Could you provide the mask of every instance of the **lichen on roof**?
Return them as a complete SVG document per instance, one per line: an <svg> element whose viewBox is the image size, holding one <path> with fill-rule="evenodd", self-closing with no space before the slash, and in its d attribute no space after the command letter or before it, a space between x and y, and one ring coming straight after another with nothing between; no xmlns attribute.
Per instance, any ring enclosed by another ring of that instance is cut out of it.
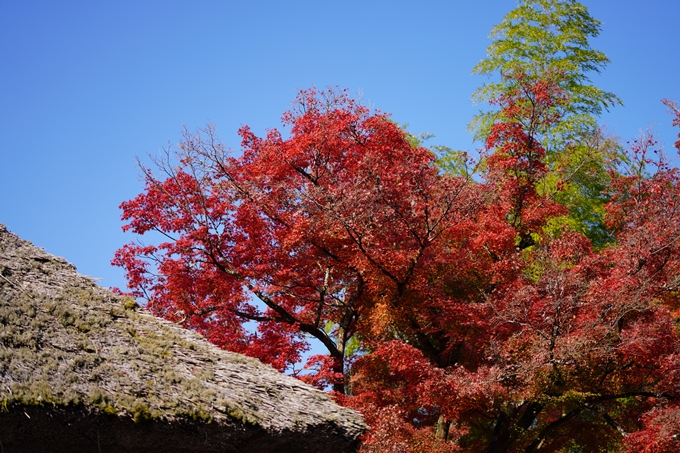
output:
<svg viewBox="0 0 680 453"><path fill-rule="evenodd" d="M358 414L337 405L324 393L251 358L221 350L205 341L200 335L153 316L129 298L118 296L76 273L75 267L19 238L0 224L0 422L34 414L69 410L85 414L81 418L112 420L163 425L170 431L173 425L210 427L213 436L221 436L220 445L235 444L238 451L250 451L248 445L259 445L258 449L291 443L291 451L353 451L365 426ZM0 426L0 439L7 449L8 435ZM214 451L208 448L175 451ZM101 441L98 427L97 440ZM304 438L309 448L305 450Z"/></svg>

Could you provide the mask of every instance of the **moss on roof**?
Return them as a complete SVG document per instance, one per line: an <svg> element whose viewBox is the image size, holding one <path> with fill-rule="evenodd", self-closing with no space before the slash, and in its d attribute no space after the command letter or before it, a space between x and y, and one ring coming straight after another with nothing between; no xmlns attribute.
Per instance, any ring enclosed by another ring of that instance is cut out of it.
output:
<svg viewBox="0 0 680 453"><path fill-rule="evenodd" d="M173 438L173 426L190 443L189 426L206 432L205 443L183 447L177 439L170 445L155 445L168 451L223 451L233 448L238 451L354 451L365 425L357 413L334 404L328 396L251 358L221 350L203 339L200 335L153 316L129 298L117 296L77 273L74 266L22 240L0 225L0 440L5 447L41 437L24 426L35 417L53 420L73 420L68 426L81 425L84 430L97 419L97 445L101 451L102 422L117 426L109 430L141 434L128 436L131 451L140 451L141 440L154 430L159 433L159 443ZM61 435L58 429L44 440L54 443ZM110 445L120 451L126 451L124 445ZM208 430L213 441L208 441Z"/></svg>

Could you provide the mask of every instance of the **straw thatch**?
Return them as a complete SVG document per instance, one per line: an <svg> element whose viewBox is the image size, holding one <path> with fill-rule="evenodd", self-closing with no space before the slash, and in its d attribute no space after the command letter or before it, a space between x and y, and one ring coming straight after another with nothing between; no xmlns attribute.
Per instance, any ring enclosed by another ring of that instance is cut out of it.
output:
<svg viewBox="0 0 680 453"><path fill-rule="evenodd" d="M0 225L0 447L4 453L23 451L162 452L317 452L347 452L356 450L359 437L366 427L357 414L332 402L326 394L280 373L254 359L224 351L210 344L197 334L151 315L129 298L117 296L75 272L75 266L22 240Z"/></svg>

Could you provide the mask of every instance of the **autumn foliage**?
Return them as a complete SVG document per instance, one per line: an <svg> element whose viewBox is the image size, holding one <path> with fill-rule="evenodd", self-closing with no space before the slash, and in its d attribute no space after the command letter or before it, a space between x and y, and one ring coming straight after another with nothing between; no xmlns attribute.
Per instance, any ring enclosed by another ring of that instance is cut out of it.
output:
<svg viewBox="0 0 680 453"><path fill-rule="evenodd" d="M241 129L242 152L232 156L216 138L212 128L193 134L186 132L180 145L157 160L158 176L145 167L146 188L138 197L122 204L125 229L140 235L151 234L155 245L129 244L119 250L113 262L125 269L132 294L145 298L153 312L196 330L221 347L248 354L333 392L339 402L360 409L371 426L362 448L367 452L546 452L593 451L670 452L680 449L680 300L680 172L669 165L651 137L632 143L627 162L611 164L605 220L610 236L606 245L595 247L588 238L559 221L569 210L554 200L562 185L544 186L549 170L540 134L559 121L566 95L550 77L536 79L514 72L516 89L495 99L501 113L489 132L476 177L466 170L472 162L463 157L461 170L452 175L439 170L432 152L420 146L384 114L368 110L337 90L300 92L295 109L283 115L286 133L273 129L260 138L246 127ZM301 362L312 338L329 352ZM677 125L680 114L673 103L668 103Z"/></svg>
<svg viewBox="0 0 680 453"><path fill-rule="evenodd" d="M372 114L342 93L305 91L298 98L297 111L284 114L283 123L291 126L289 139L272 129L265 138L256 137L246 126L240 131L244 153L238 158L229 156L210 129L194 136L188 133L177 151L179 166L174 166L171 153L158 163L166 179L157 178L146 169L146 192L122 205L125 228L139 234L158 232L167 240L151 247L131 243L117 252L114 263L126 268L130 287L136 296L147 297L152 311L204 333L210 340L226 348L252 355L284 371L296 365L307 348L306 335L321 341L331 358L313 357L310 365L320 367L319 372L303 378L336 384L336 391L344 392L346 349L355 335L380 338L392 329L392 308L409 311L412 294L429 292L428 277L440 247L439 236L463 229L465 221L480 203L482 195L466 179L440 175L429 150L411 145L406 134L383 114ZM243 326L253 321L258 322L256 332Z"/></svg>

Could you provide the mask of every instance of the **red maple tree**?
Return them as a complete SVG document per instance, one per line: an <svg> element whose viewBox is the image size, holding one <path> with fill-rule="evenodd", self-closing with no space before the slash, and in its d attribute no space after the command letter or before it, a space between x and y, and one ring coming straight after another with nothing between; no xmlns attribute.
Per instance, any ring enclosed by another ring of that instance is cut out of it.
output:
<svg viewBox="0 0 680 453"><path fill-rule="evenodd" d="M216 139L212 127L195 135L186 133L180 147L156 161L162 178L145 169L146 189L138 197L121 205L126 229L141 235L155 231L167 239L158 245L128 244L117 252L113 263L125 268L132 295L148 298L148 307L156 313L195 329L222 347L254 356L284 371L295 365L308 347L306 336L314 337L326 347L329 357L313 356L308 365L319 368L317 373L302 375L306 379L323 385L332 384L336 392L345 393L346 348L353 337L390 328L387 307L399 307L412 293L426 288L425 281L440 235L462 226L481 199L465 178L439 174L431 151L411 144L406 134L384 114L370 112L347 97L343 91L301 91L295 111L284 113L283 122L291 128L287 139L274 128L262 139L245 127L241 129L243 153L233 158ZM251 321L257 322L256 332L244 326Z"/></svg>
<svg viewBox="0 0 680 453"><path fill-rule="evenodd" d="M435 310L440 319L429 324L428 336L439 346L438 360L432 360L421 345L396 341L376 344L371 354L361 357L354 366L352 405L363 410L373 428L367 436L364 451L455 451L478 452L590 451L669 452L680 448L680 338L678 334L680 267L680 172L668 165L650 137L632 144L629 167L612 170L607 219L612 236L610 246L595 251L586 237L563 226L560 231L546 227L565 210L553 202L553 194L537 190L546 171L535 125L555 121L562 94L548 81L521 80L520 89L499 100L503 114L486 141L490 154L484 189L496 188L488 205L480 208L464 249L469 258L446 269L443 287L449 295Z"/></svg>
<svg viewBox="0 0 680 453"><path fill-rule="evenodd" d="M220 346L256 357L323 387L331 385L339 402L361 409L371 427L363 447L364 451L490 452L577 451L677 451L679 446L680 346L678 333L680 266L680 174L661 157L652 161L653 140L634 144L629 167L612 169L607 220L612 237L608 246L594 250L589 240L564 224L556 229L552 223L567 212L542 185L548 171L539 133L558 120L565 96L550 79L534 80L517 73L518 89L497 100L502 112L488 137L481 179L460 171L457 177L438 171L433 153L414 142L384 114L371 112L338 91L301 91L295 110L284 114L287 136L274 129L261 138L242 127L242 155L231 156L209 128L197 134L185 133L183 142L156 162L160 176L145 168L145 192L122 205L125 229L140 234L157 232L163 240L156 245L128 244L118 251L113 263L125 268L132 294L146 298L152 311L200 332ZM297 369L311 336L323 344L329 354L309 358L307 374Z"/></svg>

